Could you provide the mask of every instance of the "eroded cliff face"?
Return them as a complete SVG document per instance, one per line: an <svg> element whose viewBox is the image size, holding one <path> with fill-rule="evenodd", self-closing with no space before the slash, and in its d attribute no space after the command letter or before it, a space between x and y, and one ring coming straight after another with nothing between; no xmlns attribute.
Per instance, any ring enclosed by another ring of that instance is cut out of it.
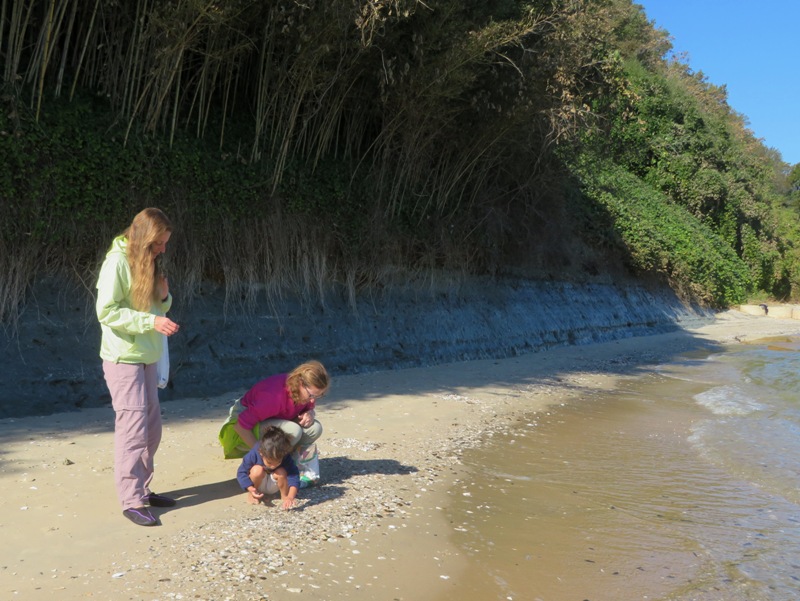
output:
<svg viewBox="0 0 800 601"><path fill-rule="evenodd" d="M685 326L695 326L713 319L713 312L684 304L668 289L651 290L641 286L512 280L476 279L424 288L409 286L402 290L357 299L355 307L333 291L323 303L304 303L295 298L263 303L250 315L223 313L224 293L212 289L186 304L176 301L170 316L181 325L181 332L170 340L171 380L160 399L202 397L231 392L233 397L264 376L288 370L310 357L322 361L334 375L517 355L565 345L579 345L664 332ZM0 390L0 418L57 412L110 404L98 353L100 335L90 299L78 291L69 291L55 281L41 281L33 288L16 332L4 331L0 351L3 375Z"/></svg>

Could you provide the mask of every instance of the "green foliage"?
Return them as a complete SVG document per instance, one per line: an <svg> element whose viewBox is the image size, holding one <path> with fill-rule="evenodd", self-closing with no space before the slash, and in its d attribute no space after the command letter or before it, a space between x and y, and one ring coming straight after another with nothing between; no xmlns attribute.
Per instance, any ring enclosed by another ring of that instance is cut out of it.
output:
<svg viewBox="0 0 800 601"><path fill-rule="evenodd" d="M707 227L748 265L751 280L760 289L777 294L785 288L786 271L777 239L775 211L781 200L773 185L774 159L747 147L750 134L744 131L742 120L726 104L724 90L707 83L701 74L694 74L678 62L651 70L637 61L628 61L625 93L606 129L585 136L586 145L594 152L608 157L666 196L663 202L671 202L683 208Z"/></svg>
<svg viewBox="0 0 800 601"><path fill-rule="evenodd" d="M800 208L800 162L792 167L786 179L786 183L788 190L786 194L787 198L787 203L797 208Z"/></svg>
<svg viewBox="0 0 800 601"><path fill-rule="evenodd" d="M257 172L192 140L179 140L171 149L156 139L141 137L124 147L119 131L114 129L108 108L90 100L79 99L69 103L50 103L39 121L21 120L17 128L0 137L0 155L6 168L2 170L0 202L4 238L15 244L31 244L40 248L42 266L84 267L95 258L97 249L107 244L107 228L123 229L137 211L145 206L156 205L169 209L177 196L190 198L197 210L194 216L214 222L222 217L235 219L247 216L262 216L257 199L265 177L258 178Z"/></svg>
<svg viewBox="0 0 800 601"><path fill-rule="evenodd" d="M352 165L342 161L327 160L313 168L306 164L295 162L288 165L277 192L286 210L299 215L305 220L309 234L321 237L330 236L347 248L356 249L369 225L371 214L374 204L367 201L363 187L355 186L351 181Z"/></svg>
<svg viewBox="0 0 800 601"><path fill-rule="evenodd" d="M140 208L154 204L165 209L180 229L172 264L189 293L205 278L224 282L232 304L253 302L259 287L278 293L288 287L321 297L325 281L381 283L381 272L399 268L413 274L432 269L500 273L534 265L538 276L562 277L588 243L626 255L632 269L661 275L687 297L724 307L756 288L773 295L800 296L800 232L797 228L798 175L762 146L727 104L725 92L681 64L663 59L670 46L666 32L654 29L639 6L627 0L447 0L332 1L115 2L113 12L78 2L72 28L62 19L51 32L43 17L47 3L36 0L30 19L0 22L8 47L0 121L0 272L15 274L0 283L0 321L7 317L10 300L38 270L63 269L89 281L110 236L125 227ZM563 194L574 164L587 195L569 202ZM585 240L572 240L573 221L581 221ZM9 248L25 261L11 266ZM52 43L46 54L37 45L45 38ZM590 166L589 156L605 157Z"/></svg>
<svg viewBox="0 0 800 601"><path fill-rule="evenodd" d="M743 302L752 288L752 282L747 265L707 226L697 220L682 207L669 203L662 195L646 183L620 166L586 156L574 172L579 175L586 198L596 204L598 210L606 216L599 222L610 224L615 238L627 249L632 267L639 273L659 273L665 275L676 289L711 306L722 307ZM608 236L602 229L594 236Z"/></svg>

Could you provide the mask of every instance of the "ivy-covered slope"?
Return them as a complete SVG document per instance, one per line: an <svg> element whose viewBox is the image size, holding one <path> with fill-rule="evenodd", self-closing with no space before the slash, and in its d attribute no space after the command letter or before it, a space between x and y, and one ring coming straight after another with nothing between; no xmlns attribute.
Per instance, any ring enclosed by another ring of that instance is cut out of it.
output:
<svg viewBox="0 0 800 601"><path fill-rule="evenodd" d="M2 26L3 86L0 117L0 321L11 324L18 318L29 284L39 275L57 273L81 282L89 296L104 245L144 206L160 205L178 225L167 265L188 300L199 293L204 280L223 285L227 308L251 309L259 302L291 293L323 300L328 287L345 286L354 306L358 295L429 278L435 272L591 280L625 277L661 279L685 297L719 308L757 294L787 299L798 296L797 213L788 166L747 131L745 119L728 107L724 92L670 57L667 33L654 29L640 7L629 0L497 0L269 2L251 0L147 2L9 1Z"/></svg>

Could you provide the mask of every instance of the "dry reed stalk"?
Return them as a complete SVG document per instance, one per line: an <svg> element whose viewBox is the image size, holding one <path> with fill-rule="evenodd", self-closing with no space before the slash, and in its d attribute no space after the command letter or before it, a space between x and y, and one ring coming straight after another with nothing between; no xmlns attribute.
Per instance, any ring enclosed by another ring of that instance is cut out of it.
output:
<svg viewBox="0 0 800 601"><path fill-rule="evenodd" d="M181 95L181 83L183 71L179 66L177 69L177 80L174 86L174 96L172 116L169 135L170 145L171 147L174 143L174 138L177 125L179 109L179 102Z"/></svg>
<svg viewBox="0 0 800 601"><path fill-rule="evenodd" d="M130 45L127 55L127 63L124 70L125 75L123 79L124 83L121 106L121 114L126 117L130 117L134 100L137 96L142 77L141 75L145 65L142 57L145 52L144 31L144 23L148 11L147 0L137 0Z"/></svg>
<svg viewBox="0 0 800 601"><path fill-rule="evenodd" d="M58 99L61 95L61 93L66 66L69 54L70 45L72 40L72 34L77 12L78 2L72 2L72 9L64 39L64 47L61 54L61 60L58 73L54 95Z"/></svg>
<svg viewBox="0 0 800 601"><path fill-rule="evenodd" d="M44 39L43 57L39 63L39 73L38 84L36 87L37 92L35 116L35 120L38 122L40 114L44 84L44 80L48 63L53 25L56 0L51 1L45 28L43 33Z"/></svg>
<svg viewBox="0 0 800 601"><path fill-rule="evenodd" d="M3 0L0 4L0 51L3 47L5 32L5 26L6 20L7 6L8 0ZM6 59L7 63L6 68L8 67L8 53Z"/></svg>
<svg viewBox="0 0 800 601"><path fill-rule="evenodd" d="M255 96L254 125L254 134L250 156L260 156L260 145L265 125L265 121L267 113L264 109L268 96L268 89L269 79L265 76L269 68L267 46L268 42L272 39L271 36L267 35L269 24L265 25L261 49L259 53L258 73Z"/></svg>
<svg viewBox="0 0 800 601"><path fill-rule="evenodd" d="M239 70L239 57L252 48L252 43L248 40L240 40L234 39L232 42L225 38L220 28L216 27L207 38L206 47L203 53L203 64L199 74L194 96L186 118L188 124L191 118L192 110L196 99L198 107L197 120L197 137L204 137L209 118L213 115L213 111L216 92L221 91L224 95L231 76L227 76L221 90L219 84L223 70L229 72ZM223 108L221 112L224 120L225 110L223 100Z"/></svg>
<svg viewBox="0 0 800 601"><path fill-rule="evenodd" d="M9 31L8 50L6 56L6 64L5 81L10 83L15 81L16 76L18 75L25 45L25 38L33 8L34 2L27 3L23 0L15 1L12 10L12 14L9 26ZM23 18L23 14L26 3L28 9Z"/></svg>
<svg viewBox="0 0 800 601"><path fill-rule="evenodd" d="M329 156L332 152L334 157L338 156L336 142L341 129L346 128L344 124L344 108L357 80L354 76L346 77L352 70L352 63L349 67L344 64L345 57L340 57L334 73L327 75L316 88L317 92L313 96L313 107L305 114L295 147L298 154L311 158L315 167L324 156Z"/></svg>
<svg viewBox="0 0 800 601"><path fill-rule="evenodd" d="M0 253L0 324L9 329L12 335L16 332L21 314L21 308L25 305L26 292L35 274L40 271L39 246L29 241L14 245L13 251L0 240L0 244L4 247Z"/></svg>
<svg viewBox="0 0 800 601"><path fill-rule="evenodd" d="M206 44L204 52L202 65L194 80L196 82L193 87L194 91L191 96L191 100L187 109L185 118L187 125L191 122L196 109L197 112L195 134L198 138L201 138L207 121L206 109L208 100L212 97L211 91L213 90L219 63L217 59L212 58L213 54L212 40L206 37ZM217 69L212 69L211 64L217 65Z"/></svg>
<svg viewBox="0 0 800 601"><path fill-rule="evenodd" d="M292 140L300 112L304 102L303 88L294 91L293 97L287 105L283 105L289 107L288 114L283 115L281 130L276 137L279 142L279 148L275 162L272 193L275 193L280 182L292 149ZM307 81L312 77L308 73L303 81Z"/></svg>
<svg viewBox="0 0 800 601"><path fill-rule="evenodd" d="M234 106L234 102L230 102L232 90L236 90L236 86L233 85L234 78L229 71L226 75L224 86L222 112L221 110L222 121L220 126L219 145L220 150L224 147L225 133L229 111L229 106ZM235 69L235 73L238 74L239 68ZM234 96L235 98L235 92L233 92Z"/></svg>
<svg viewBox="0 0 800 601"><path fill-rule="evenodd" d="M96 0L89 23L87 31L85 35L84 40L75 70L73 81L70 91L70 101L74 98L76 88L84 62L91 38L95 21L99 6L101 0Z"/></svg>

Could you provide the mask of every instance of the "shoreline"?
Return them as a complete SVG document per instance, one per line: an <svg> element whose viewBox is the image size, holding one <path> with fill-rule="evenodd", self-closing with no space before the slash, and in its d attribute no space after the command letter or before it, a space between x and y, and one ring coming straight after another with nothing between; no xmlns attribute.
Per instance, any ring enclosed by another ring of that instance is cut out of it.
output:
<svg viewBox="0 0 800 601"><path fill-rule="evenodd" d="M800 322L727 312L710 324L695 329L582 346L562 347L507 359L489 359L430 367L339 376L318 412L326 431L319 442L323 486L301 490L299 508L286 513L275 506L248 506L234 479L239 460L224 460L215 435L238 391L206 399L173 400L163 404L164 438L158 454L154 490L179 498L178 507L158 511L163 526L152 528L135 527L121 516L113 489L112 409L102 408L53 415L0 420L4 443L0 460L0 480L3 484L1 534L7 539L0 556L0 590L11 599L159 599L285 599L301 593L308 599L431 599L444 594L463 568L462 557L448 539L453 527L443 518L450 484L461 475L460 453L525 416L545 411L578 388L613 389L619 377L646 373L649 366L688 352L709 353L723 345L773 336L800 334Z"/></svg>

